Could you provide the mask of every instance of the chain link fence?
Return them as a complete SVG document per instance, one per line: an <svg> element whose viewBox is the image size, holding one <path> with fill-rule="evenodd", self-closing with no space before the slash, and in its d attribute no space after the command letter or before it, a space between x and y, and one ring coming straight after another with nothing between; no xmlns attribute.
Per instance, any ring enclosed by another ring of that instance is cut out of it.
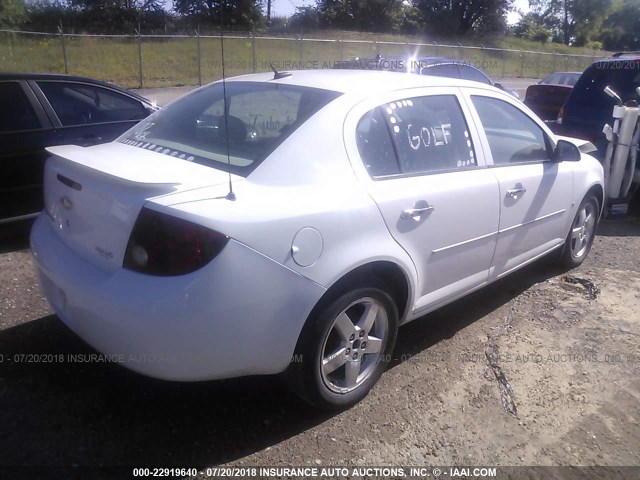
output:
<svg viewBox="0 0 640 480"><path fill-rule="evenodd" d="M280 70L331 68L338 62L356 57L371 58L378 54L385 56L440 56L467 62L482 69L494 78L539 78L556 71L582 71L596 59L606 56L607 52L594 52L590 54L571 54L475 46L351 39L260 36L250 33L216 35L91 35L0 30L0 72L39 72L66 73L93 77L128 87L150 87L200 85L222 78L224 56L224 74L228 76L271 70L271 65Z"/></svg>

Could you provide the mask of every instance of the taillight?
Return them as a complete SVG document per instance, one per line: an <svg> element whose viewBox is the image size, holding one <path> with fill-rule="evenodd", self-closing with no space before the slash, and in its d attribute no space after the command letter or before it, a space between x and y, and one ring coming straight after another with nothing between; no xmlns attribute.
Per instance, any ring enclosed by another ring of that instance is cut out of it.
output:
<svg viewBox="0 0 640 480"><path fill-rule="evenodd" d="M143 208L138 216L128 243L123 264L124 268L147 274L161 276L175 276L190 273L202 267L212 260L224 247L228 241L228 237L218 232L191 222L146 208Z"/></svg>

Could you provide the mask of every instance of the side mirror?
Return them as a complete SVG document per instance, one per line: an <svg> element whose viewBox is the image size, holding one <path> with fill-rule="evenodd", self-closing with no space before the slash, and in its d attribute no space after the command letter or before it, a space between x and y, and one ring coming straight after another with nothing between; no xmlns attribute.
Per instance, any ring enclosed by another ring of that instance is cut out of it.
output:
<svg viewBox="0 0 640 480"><path fill-rule="evenodd" d="M565 161L574 162L580 161L581 157L580 151L576 145L568 141L564 140L559 140L557 143L554 151L552 160L555 162L561 162Z"/></svg>

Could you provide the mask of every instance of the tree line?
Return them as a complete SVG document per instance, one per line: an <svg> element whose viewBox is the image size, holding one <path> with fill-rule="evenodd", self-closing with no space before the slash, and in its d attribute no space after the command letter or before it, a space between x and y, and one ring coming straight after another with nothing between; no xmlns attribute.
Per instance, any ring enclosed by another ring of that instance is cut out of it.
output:
<svg viewBox="0 0 640 480"><path fill-rule="evenodd" d="M640 0L530 0L529 4L531 9L513 29L514 34L533 41L563 43L567 45L584 46L592 48L603 48L609 50L640 50Z"/></svg>
<svg viewBox="0 0 640 480"><path fill-rule="evenodd" d="M311 7L298 7L291 17L265 18L265 2L286 0L0 0L0 28L17 28L50 32L62 27L66 32L107 33L167 33L190 32L196 29L206 33L218 30L285 31L295 33L319 29L334 29L419 35L432 39L455 39L510 34L529 40L612 50L640 49L640 0L529 0L530 11L522 16L517 25L507 26L507 14L514 10L514 0L319 0Z"/></svg>

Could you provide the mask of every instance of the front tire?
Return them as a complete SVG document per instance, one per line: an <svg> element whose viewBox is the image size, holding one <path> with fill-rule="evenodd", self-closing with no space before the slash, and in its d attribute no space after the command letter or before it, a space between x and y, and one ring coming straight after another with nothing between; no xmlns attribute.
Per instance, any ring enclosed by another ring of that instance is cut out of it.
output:
<svg viewBox="0 0 640 480"><path fill-rule="evenodd" d="M589 252L593 243L595 237L595 233L599 218L599 204L597 198L592 195L588 195L582 202L579 207L566 240L560 259L560 263L564 266L570 268L575 268L582 264Z"/></svg>
<svg viewBox="0 0 640 480"><path fill-rule="evenodd" d="M363 287L336 295L318 305L313 311L304 327L296 349L298 362L294 364L291 372L293 385L296 393L315 406L330 410L342 409L352 406L364 398L376 383L390 362L397 335L398 321L397 307L391 298L383 289L375 287Z"/></svg>

